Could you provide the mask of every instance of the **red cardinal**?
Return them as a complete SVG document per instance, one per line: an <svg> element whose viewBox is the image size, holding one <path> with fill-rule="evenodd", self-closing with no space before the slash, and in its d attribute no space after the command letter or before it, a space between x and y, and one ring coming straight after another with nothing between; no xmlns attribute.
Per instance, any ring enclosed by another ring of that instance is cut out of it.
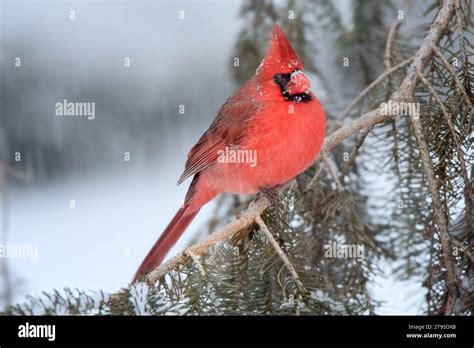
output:
<svg viewBox="0 0 474 348"><path fill-rule="evenodd" d="M269 50L254 75L245 83L221 106L213 123L189 152L184 171L179 180L178 185L189 177L194 176L182 207L176 214L146 257L135 274L134 281L154 270L162 261L170 249L180 237L202 207L220 193L253 194L263 189L271 189L291 180L310 166L321 149L325 135L326 117L322 106L310 89L310 83L304 73L302 64L279 26L274 25Z"/></svg>

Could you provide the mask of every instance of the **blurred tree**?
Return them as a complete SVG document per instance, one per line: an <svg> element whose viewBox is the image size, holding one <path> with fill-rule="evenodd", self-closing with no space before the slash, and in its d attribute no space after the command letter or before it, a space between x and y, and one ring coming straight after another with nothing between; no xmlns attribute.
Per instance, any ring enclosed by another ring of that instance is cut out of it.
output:
<svg viewBox="0 0 474 348"><path fill-rule="evenodd" d="M272 0L265 0L261 1L255 0L251 0L244 3L240 11L240 15L243 19L245 24L239 34L236 42L232 59L233 73L235 81L239 85L245 82L249 77L253 75L257 67L266 51L266 46L268 39L268 34L277 18L276 9Z"/></svg>
<svg viewBox="0 0 474 348"><path fill-rule="evenodd" d="M241 84L254 74L267 49L268 35L274 23L279 23L302 60L306 70L313 72L317 71L312 58L315 52L314 47L309 41L309 36L310 30L314 27L307 15L314 5L308 1L296 1L292 0L278 4L274 4L272 0L250 0L243 3L240 14L244 23L243 28L240 32L233 50L232 61L234 79L237 85ZM238 64L235 63L238 58Z"/></svg>
<svg viewBox="0 0 474 348"><path fill-rule="evenodd" d="M0 246L6 250L9 239L8 229L9 227L9 198L8 181L9 177L12 177L23 182L32 180L29 174L8 165L1 161L0 162L0 184L1 230ZM12 305L13 290L18 284L18 282L13 281L8 262L8 255L2 255L0 265L0 279L2 279L3 286L0 290L0 297L3 301L3 308L7 308Z"/></svg>

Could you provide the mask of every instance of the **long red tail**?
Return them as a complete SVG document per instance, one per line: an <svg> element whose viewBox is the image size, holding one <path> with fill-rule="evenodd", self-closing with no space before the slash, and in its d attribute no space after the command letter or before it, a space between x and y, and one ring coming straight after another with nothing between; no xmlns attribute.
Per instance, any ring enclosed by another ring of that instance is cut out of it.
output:
<svg viewBox="0 0 474 348"><path fill-rule="evenodd" d="M133 282L135 282L143 276L148 274L161 264L161 263L169 251L177 241L200 210L188 212L188 205L183 206L185 207L180 208L171 221L147 255L141 264L134 277Z"/></svg>

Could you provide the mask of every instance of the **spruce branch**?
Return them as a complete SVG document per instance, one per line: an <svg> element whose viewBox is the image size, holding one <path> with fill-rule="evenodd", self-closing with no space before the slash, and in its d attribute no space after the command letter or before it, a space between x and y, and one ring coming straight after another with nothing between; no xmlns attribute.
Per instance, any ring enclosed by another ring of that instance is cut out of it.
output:
<svg viewBox="0 0 474 348"><path fill-rule="evenodd" d="M445 307L444 314L449 316L453 311L454 304L457 294L457 279L454 262L451 255L450 239L448 234L446 217L438 190L434 171L431 164L430 156L428 146L423 133L420 118L414 115L409 115L410 120L419 149L423 171L425 175L430 193L432 197L432 203L435 221L439 229L442 249L442 255L447 271L446 275L447 279L448 295ZM456 6L459 6L459 0L445 0L430 28L420 48L415 56L412 64L410 68L411 72L405 78L400 87L400 95L401 99L407 99L412 96L421 75L430 59L434 55L433 47L438 46L441 39L444 35L454 15Z"/></svg>
<svg viewBox="0 0 474 348"><path fill-rule="evenodd" d="M210 235L206 238L190 247L169 260L165 262L147 276L147 280L152 283L154 283L167 273L171 271L188 259L187 255L191 254L198 256L203 254L211 247L223 243L228 240L238 232L248 228L255 222L255 217L261 215L266 208L270 206L270 202L266 197L262 196L257 200L251 203L248 209L241 214L239 218L225 226L218 231Z"/></svg>
<svg viewBox="0 0 474 348"><path fill-rule="evenodd" d="M436 56L440 59L451 74L455 83L457 88L462 95L465 100L466 104L471 108L471 114L473 110L473 106L470 99L467 94L466 91L458 77L453 66L447 60L443 55L438 47L434 46L432 48ZM434 90L430 84L431 90L434 91Z"/></svg>
<svg viewBox="0 0 474 348"><path fill-rule="evenodd" d="M433 54L432 47L438 45L441 39L445 34L454 15L456 4L459 4L459 0L445 0L443 3L424 40L414 57L413 62L409 68L409 72L401 84L399 93L400 97L407 99L412 96L418 81L418 72L423 71L427 65Z"/></svg>
<svg viewBox="0 0 474 348"><path fill-rule="evenodd" d="M447 284L449 292L444 314L447 315L451 315L453 310L455 299L457 295L457 288L458 284L454 262L452 258L449 234L448 235L446 216L442 204L441 198L438 191L437 183L434 171L431 165L430 156L428 146L423 133L421 122L419 116L409 115L410 120L417 142L421 158L423 171L425 175L430 193L432 198L432 203L434 214L434 218L439 231L442 249L442 255L447 272Z"/></svg>
<svg viewBox="0 0 474 348"><path fill-rule="evenodd" d="M462 175L464 182L464 189L466 197L469 197L470 191L470 182L468 174L466 165L460 143L450 116L444 104L438 95L433 87L420 72L419 74L420 80L423 84L428 89L429 93L433 99L437 102L442 112L444 118L447 124L453 140L455 145L458 158L461 168Z"/></svg>
<svg viewBox="0 0 474 348"><path fill-rule="evenodd" d="M455 5L456 28L457 31L459 36L460 55L461 55L462 66L465 71L465 75L468 75L468 61L465 43L464 26L465 25L463 13L461 8L460 1L457 1Z"/></svg>

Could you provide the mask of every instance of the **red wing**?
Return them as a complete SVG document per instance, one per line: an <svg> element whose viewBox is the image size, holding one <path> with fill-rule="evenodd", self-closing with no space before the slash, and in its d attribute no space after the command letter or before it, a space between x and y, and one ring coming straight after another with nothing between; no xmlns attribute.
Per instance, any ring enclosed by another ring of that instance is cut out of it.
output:
<svg viewBox="0 0 474 348"><path fill-rule="evenodd" d="M237 93L227 101L220 109L216 118L208 130L204 133L196 144L189 152L184 171L178 181L178 185L191 176L214 164L218 158L219 150L225 150L226 146L238 145L243 139L247 127L247 123L251 116L255 114L257 108L255 103L245 98L243 100L235 101L239 98Z"/></svg>

